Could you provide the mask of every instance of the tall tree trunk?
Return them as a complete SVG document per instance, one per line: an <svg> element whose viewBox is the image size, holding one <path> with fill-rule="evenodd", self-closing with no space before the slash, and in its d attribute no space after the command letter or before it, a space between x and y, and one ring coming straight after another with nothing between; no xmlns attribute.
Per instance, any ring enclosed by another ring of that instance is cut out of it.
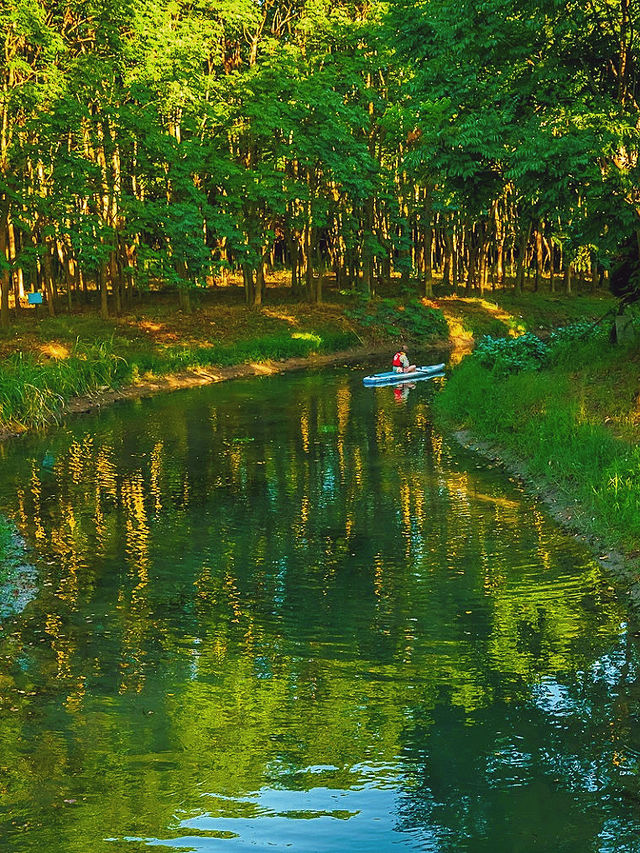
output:
<svg viewBox="0 0 640 853"><path fill-rule="evenodd" d="M454 293L457 297L460 283L460 248L458 230L454 227L452 234L452 285Z"/></svg>
<svg viewBox="0 0 640 853"><path fill-rule="evenodd" d="M130 306L132 301L134 282L132 269L133 271L135 257L134 248L134 244L129 245L125 239L122 238L118 240L118 258L123 277L122 297L123 305L127 310Z"/></svg>
<svg viewBox="0 0 640 853"><path fill-rule="evenodd" d="M363 286L363 291L367 299L371 297L374 290L373 267L373 253L371 243L373 238L374 210L374 202L372 198L365 200L364 209L363 234L362 250Z"/></svg>
<svg viewBox="0 0 640 853"><path fill-rule="evenodd" d="M479 285L479 294L481 298L483 297L488 277L488 262L489 242L485 237L480 254Z"/></svg>
<svg viewBox="0 0 640 853"><path fill-rule="evenodd" d="M268 249L266 249L260 259L256 270L253 306L261 306L263 302L263 298L265 283L265 266L268 255Z"/></svg>
<svg viewBox="0 0 640 853"><path fill-rule="evenodd" d="M66 290L68 312L71 313L72 309L72 286L74 277L73 274L73 261L70 256L68 258L66 248L61 240L56 240L56 250L59 263L64 273Z"/></svg>
<svg viewBox="0 0 640 853"><path fill-rule="evenodd" d="M108 264L108 273L112 288L112 292L114 296L115 310L116 316L120 316L122 312L122 304L121 281L119 274L115 250L110 253Z"/></svg>
<svg viewBox="0 0 640 853"><path fill-rule="evenodd" d="M476 270L479 252L478 239L476 234L472 231L468 231L469 235L469 254L467 275L465 287L465 295L470 296L472 292L472 289L476 282Z"/></svg>
<svg viewBox="0 0 640 853"><path fill-rule="evenodd" d="M497 203L493 206L496 247L496 272L498 284L503 287L504 281L504 255L505 233L505 223L501 211L501 205Z"/></svg>
<svg viewBox="0 0 640 853"><path fill-rule="evenodd" d="M571 263L568 258L565 257L564 264L564 290L566 295L571 295L572 291L572 267Z"/></svg>
<svg viewBox="0 0 640 853"><path fill-rule="evenodd" d="M319 243L317 249L317 277L314 298L315 303L320 304L323 300L323 292L326 273L326 260L320 249Z"/></svg>
<svg viewBox="0 0 640 853"><path fill-rule="evenodd" d="M178 283L178 300L180 309L186 314L191 314L192 308L190 296L190 292L189 271L186 263L183 259L176 262L176 269L179 278L184 284Z"/></svg>
<svg viewBox="0 0 640 853"><path fill-rule="evenodd" d="M592 294L595 294L598 288L599 283L600 279L598 259L596 253L592 252L590 257L591 269L591 290Z"/></svg>
<svg viewBox="0 0 640 853"><path fill-rule="evenodd" d="M105 320L109 318L107 282L106 264L101 262L98 267L96 274L97 281L96 282L100 292L100 301L101 309L100 311L102 319Z"/></svg>
<svg viewBox="0 0 640 853"><path fill-rule="evenodd" d="M380 241L385 251L381 261L380 275L382 280L381 284L391 282L391 260L393 248L389 226L389 218L386 212L381 216L380 223Z"/></svg>
<svg viewBox="0 0 640 853"><path fill-rule="evenodd" d="M315 227L308 223L305 229L304 236L304 245L305 273L305 293L307 301L312 301L313 297L313 253L314 235Z"/></svg>
<svg viewBox="0 0 640 853"><path fill-rule="evenodd" d="M400 286L404 288L408 287L411 270L411 257L410 242L411 232L409 218L410 213L408 203L404 201L401 207L402 217L398 227L399 246L398 255L398 259L401 270Z"/></svg>
<svg viewBox="0 0 640 853"><path fill-rule="evenodd" d="M43 272L44 286L47 298L47 303L48 313L51 317L55 316L55 291L52 268L52 259L50 243L47 238L44 245L43 262Z"/></svg>
<svg viewBox="0 0 640 853"><path fill-rule="evenodd" d="M0 327L7 328L10 322L9 305L10 272L7 261L8 235L8 209L4 208L0 220L0 257L3 262L3 267L0 273Z"/></svg>
<svg viewBox="0 0 640 853"><path fill-rule="evenodd" d="M17 258L17 244L15 227L11 219L8 224L8 238L9 244L8 249L9 255L9 259L13 267L12 277L15 311L17 315L20 311L20 300L24 298L24 280L23 271L20 266L15 266Z"/></svg>
<svg viewBox="0 0 640 853"><path fill-rule="evenodd" d="M539 289L543 268L543 246L542 227L541 223L536 230L535 247L535 257L536 261L535 268L535 273L534 290L536 293Z"/></svg>
<svg viewBox="0 0 640 853"><path fill-rule="evenodd" d="M529 241L531 230L531 222L529 222L526 227L522 227L520 232L518 244L518 256L516 273L515 288L516 292L522 294L524 287L524 279L527 251L527 246Z"/></svg>
<svg viewBox="0 0 640 853"><path fill-rule="evenodd" d="M248 263L243 263L242 266L243 280L245 296L245 301L247 305L252 305L254 297L254 288L253 267Z"/></svg>
<svg viewBox="0 0 640 853"><path fill-rule="evenodd" d="M452 273L453 247L453 243L452 234L447 223L445 222L443 230L444 250L443 283L447 287L451 285Z"/></svg>
<svg viewBox="0 0 640 853"><path fill-rule="evenodd" d="M432 198L430 188L425 191L425 197L422 214L423 214L422 241L423 266L424 296L429 299L433 298L433 247Z"/></svg>
<svg viewBox="0 0 640 853"><path fill-rule="evenodd" d="M299 294L299 246L293 229L289 229L287 237L288 249L290 259L291 271L291 291L292 297L297 298Z"/></svg>

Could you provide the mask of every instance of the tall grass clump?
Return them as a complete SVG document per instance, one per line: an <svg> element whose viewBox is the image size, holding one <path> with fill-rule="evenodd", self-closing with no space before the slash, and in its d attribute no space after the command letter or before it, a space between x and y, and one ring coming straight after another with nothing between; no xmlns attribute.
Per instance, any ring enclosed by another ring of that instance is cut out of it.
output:
<svg viewBox="0 0 640 853"><path fill-rule="evenodd" d="M358 343L354 334L350 332L325 332L321 334L298 332L300 333L264 336L260 338L228 344L215 345L211 348L197 351L202 363L226 365L231 365L246 362L305 357L315 353L330 353L351 347Z"/></svg>
<svg viewBox="0 0 640 853"><path fill-rule="evenodd" d="M529 473L538 483L558 490L575 503L585 527L624 546L640 540L640 450L629 442L615 436L603 422L602 412L594 411L590 394L594 373L605 383L614 363L625 360L625 355L602 342L576 337L570 342L563 339L560 347L553 342L547 343L548 351L540 365L535 367L530 359L520 370L507 370L501 353L490 367L483 356L467 358L455 371L434 404L436 418L445 426L468 429L477 437L489 441L512 457L524 462ZM612 402L618 389L613 377L609 387Z"/></svg>
<svg viewBox="0 0 640 853"><path fill-rule="evenodd" d="M66 401L73 397L91 394L99 390L116 388L145 374L164 375L193 367L228 366L244 363L309 356L314 353L331 353L360 343L353 332L328 329L311 332L284 333L243 340L228 344L216 343L209 346L175 346L160 350L128 351L126 359L118 354L121 344L111 340L90 344L75 343L68 358L42 361L18 352L4 360L0 372L0 426L42 426L57 419Z"/></svg>
<svg viewBox="0 0 640 853"><path fill-rule="evenodd" d="M355 335L349 331L322 330L316 333L306 332L275 334L228 343L214 343L209 346L175 346L160 352L139 353L132 357L132 363L139 374L150 373L159 375L174 372L192 367L231 366L249 362L259 362L309 356L318 353L330 353L356 346L359 342Z"/></svg>
<svg viewBox="0 0 640 853"><path fill-rule="evenodd" d="M56 419L65 401L71 397L90 393L105 387L114 387L126 380L130 374L130 369L126 361L114 352L112 342L105 341L84 347L77 343L68 358L44 362L18 352L4 360L0 372L0 425L42 426Z"/></svg>

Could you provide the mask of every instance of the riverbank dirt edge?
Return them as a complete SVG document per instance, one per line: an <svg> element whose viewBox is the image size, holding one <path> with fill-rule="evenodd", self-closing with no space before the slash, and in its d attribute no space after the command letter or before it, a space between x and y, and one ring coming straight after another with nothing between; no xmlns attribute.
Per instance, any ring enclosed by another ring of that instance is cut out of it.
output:
<svg viewBox="0 0 640 853"><path fill-rule="evenodd" d="M499 446L479 439L467 430L456 430L452 434L456 441L463 447L499 465L511 476L522 484L528 493L541 501L556 523L589 549L602 565L609 571L632 606L636 616L640 614L640 559L634 554L630 556L599 537L587 532L585 520L581 516L581 512L579 504L562 491L531 475L525 461Z"/></svg>

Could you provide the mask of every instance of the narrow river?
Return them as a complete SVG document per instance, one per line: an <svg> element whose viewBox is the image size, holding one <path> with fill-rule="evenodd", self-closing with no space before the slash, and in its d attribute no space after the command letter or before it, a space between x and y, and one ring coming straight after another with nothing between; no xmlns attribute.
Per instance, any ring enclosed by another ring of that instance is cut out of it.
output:
<svg viewBox="0 0 640 853"><path fill-rule="evenodd" d="M405 397L392 389L364 390L361 369L338 369L246 380L129 403L0 447L0 511L13 516L28 543L39 577L39 594L0 626L0 849L5 853L139 853L152 850L227 851L429 851L433 853L637 853L640 849L640 701L637 640L599 562L554 525L544 511L503 474L456 448L430 425L430 403L438 383L421 382Z"/></svg>

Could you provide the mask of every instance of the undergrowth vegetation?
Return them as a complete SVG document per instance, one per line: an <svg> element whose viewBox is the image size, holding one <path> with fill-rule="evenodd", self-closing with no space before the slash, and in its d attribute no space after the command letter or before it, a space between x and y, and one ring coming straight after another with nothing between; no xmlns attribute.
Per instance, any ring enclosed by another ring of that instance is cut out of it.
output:
<svg viewBox="0 0 640 853"><path fill-rule="evenodd" d="M448 335L448 325L441 310L423 305L417 298L404 303L398 300L386 298L378 300L361 300L352 308L346 311L347 316L358 323L361 327L374 333L376 337L384 339L426 340L438 337L443 338Z"/></svg>
<svg viewBox="0 0 640 853"><path fill-rule="evenodd" d="M15 353L4 360L0 374L0 424L42 425L54 420L64 401L73 396L85 394L103 388L116 386L127 379L130 369L125 359L114 352L112 342L103 342L96 344L82 345L78 342L68 358L42 361L21 352Z"/></svg>
<svg viewBox="0 0 640 853"><path fill-rule="evenodd" d="M572 354L576 345L585 345L590 346L604 340L607 334L604 328L585 321L583 321L553 330L546 340L530 332L526 333L514 338L495 337L487 335L479 341L471 357L484 367L499 375L519 372L525 370L537 370L542 367L561 362Z"/></svg>

